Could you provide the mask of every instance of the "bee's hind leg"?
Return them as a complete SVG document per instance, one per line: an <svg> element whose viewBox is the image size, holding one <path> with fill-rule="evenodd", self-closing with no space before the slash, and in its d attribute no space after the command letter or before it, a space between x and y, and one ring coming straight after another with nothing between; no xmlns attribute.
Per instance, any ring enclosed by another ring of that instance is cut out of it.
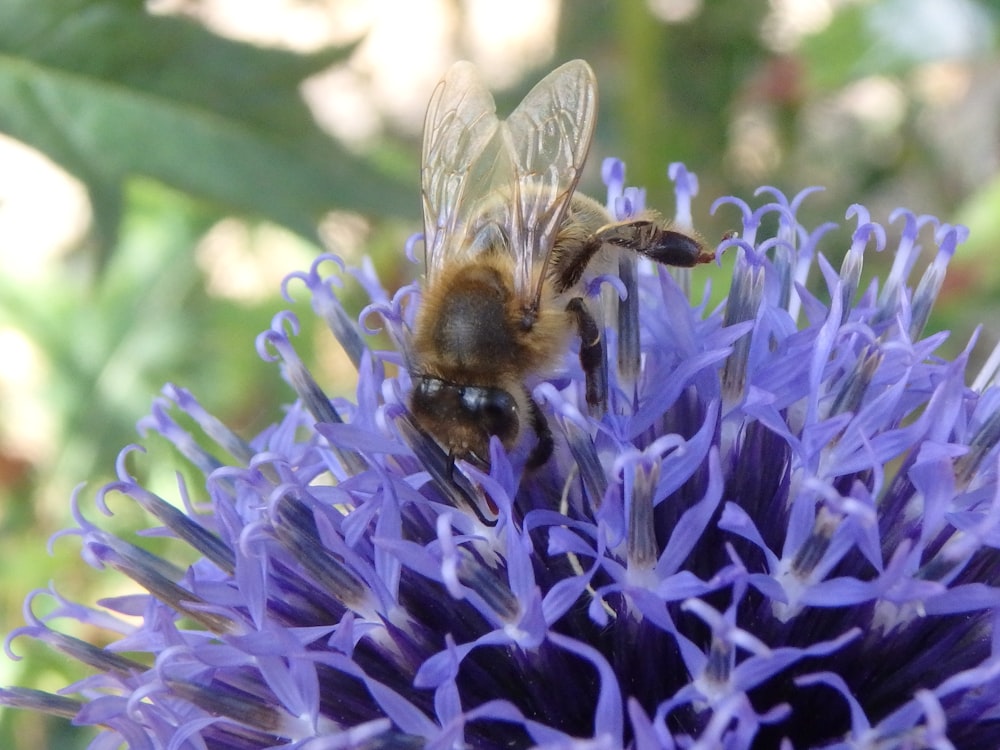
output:
<svg viewBox="0 0 1000 750"><path fill-rule="evenodd" d="M697 236L665 228L651 220L637 220L625 223L614 224L599 230L595 237L600 242L639 253L659 263L679 267L692 267L699 264L714 261L715 255Z"/></svg>
<svg viewBox="0 0 1000 750"><path fill-rule="evenodd" d="M540 407L531 394L526 393L530 410L532 426L536 435L537 441L527 459L527 468L534 469L543 465L549 458L553 451L554 443L552 433L547 420Z"/></svg>
<svg viewBox="0 0 1000 750"><path fill-rule="evenodd" d="M575 320L580 340L580 363L585 375L586 387L586 400L592 416L602 416L607 406L608 377L606 356L603 336L594 318L588 310L582 298L577 297L570 300L566 308Z"/></svg>

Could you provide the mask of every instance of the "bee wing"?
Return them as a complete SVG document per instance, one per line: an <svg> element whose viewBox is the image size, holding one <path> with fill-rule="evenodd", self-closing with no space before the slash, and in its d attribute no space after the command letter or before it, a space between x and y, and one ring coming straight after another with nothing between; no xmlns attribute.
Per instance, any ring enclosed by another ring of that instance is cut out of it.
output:
<svg viewBox="0 0 1000 750"><path fill-rule="evenodd" d="M597 84L592 68L583 60L573 60L554 70L534 87L506 121L501 124L501 136L513 168L511 217L509 226L510 244L515 257L515 290L521 300L537 307L545 274L547 259L576 186L592 140L597 108Z"/></svg>
<svg viewBox="0 0 1000 750"><path fill-rule="evenodd" d="M425 118L421 173L424 221L424 235L427 277L432 278L451 257L466 251L465 236L470 213L489 190L493 177L487 163L494 162L499 155L496 146L500 122L496 116L494 99L482 81L475 66L468 62L459 61L450 68L432 95Z"/></svg>
<svg viewBox="0 0 1000 750"><path fill-rule="evenodd" d="M481 230L495 224L515 261L515 292L526 305L537 306L547 260L589 150L596 118L597 93L595 76L586 61L574 60L556 69L537 84L504 122L497 119L494 100L472 63L455 62L432 95L426 116L422 161L422 184L427 277L432 279L447 262L482 251L485 246L478 238Z"/></svg>

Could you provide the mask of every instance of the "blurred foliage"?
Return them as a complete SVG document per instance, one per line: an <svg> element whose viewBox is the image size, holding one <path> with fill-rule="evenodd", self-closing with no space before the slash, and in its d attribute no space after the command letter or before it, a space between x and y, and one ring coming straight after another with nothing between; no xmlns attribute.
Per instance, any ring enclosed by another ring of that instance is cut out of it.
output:
<svg viewBox="0 0 1000 750"><path fill-rule="evenodd" d="M6 0L0 4L0 130L38 148L86 183L94 208L97 250L114 249L126 180L141 174L232 211L252 213L312 237L321 214L335 205L371 212L401 204L408 195L401 183L380 173L374 159L354 157L318 129L297 89L305 78L349 57L352 47L334 48L303 55L226 40L185 19L149 15L136 0Z"/></svg>
<svg viewBox="0 0 1000 750"><path fill-rule="evenodd" d="M319 249L318 221L332 209L368 216L365 244L391 290L415 272L397 261L404 236L419 228L418 139L387 118L382 135L362 152L339 143L316 124L300 93L302 81L333 66L350 65L356 44L300 53L225 39L188 18L150 14L140 0L0 0L0 131L41 151L84 184L94 213L91 233L41 281L26 284L0 271L0 324L23 332L43 355L45 378L38 386L51 412L56 447L44 464L25 461L13 447L0 456L0 631L18 626L24 592L56 577L58 586L84 600L107 593L78 562L73 542L58 542L49 558L42 539L69 523L67 496L78 480L88 479L91 493L109 476L118 449L136 439L135 424L165 381L183 385L234 429L250 437L272 420L289 396L273 365L260 362L252 342L284 303L274 294L247 300L213 293L204 263L195 262L195 251L225 216L239 216L250 234L276 224L299 236L285 271L300 270ZM781 24L781 3L758 0L708 0L686 19L668 23L654 16L645 2L563 3L555 59L587 58L597 71L603 95L586 189L599 194L596 165L608 154L626 159L630 182L648 187L650 206L673 205L666 164L681 160L700 176L701 192L695 218L708 238L732 228L733 214L709 215L710 200L725 193L749 197L758 184L771 184L789 193L820 183L827 190L807 200L803 214L814 223L839 218L851 203L866 203L880 222L899 204L973 227L972 239L955 260L934 326L956 328L951 353L962 348L975 321L997 321L1000 275L986 259L1000 230L1000 138L996 3L955 0L935 2L972 29L964 47L950 48L918 22L927 1L840 3L828 24L783 46L768 38L767 24ZM0 747L72 747L65 725L7 711L0 719ZM33 648L30 659L0 668L0 682L48 688L71 680L62 659ZM350 377L342 378L321 328L299 304L304 330L297 343L333 392L350 393ZM967 84L942 102L927 93L930 74L953 72ZM506 112L555 61L549 61L496 98ZM823 252L836 264L849 241L849 224L823 242ZM173 466L151 466L139 456L129 470L169 482ZM477 55L460 36L453 41L457 57ZM364 303L358 289L345 289L354 311ZM996 323L984 338L992 345L1000 331ZM420 55L422 41L415 38L410 54Z"/></svg>

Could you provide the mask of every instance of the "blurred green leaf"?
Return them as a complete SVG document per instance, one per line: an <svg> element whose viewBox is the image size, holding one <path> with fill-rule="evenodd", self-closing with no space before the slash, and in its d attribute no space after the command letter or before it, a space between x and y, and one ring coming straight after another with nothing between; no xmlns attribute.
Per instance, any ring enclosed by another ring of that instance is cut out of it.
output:
<svg viewBox="0 0 1000 750"><path fill-rule="evenodd" d="M187 254L205 227L205 220L193 211L189 202L174 199L156 216L142 217L131 200L120 243L100 281L91 285L74 269L65 265L57 273L33 283L0 275L0 324L12 325L26 333L45 355L49 371L44 388L45 398L60 416L57 463L52 473L76 479L106 465L115 446L128 441L134 433L135 414L141 413L169 370L183 368L188 357L184 342L191 338L190 329L196 327L201 274L194 262L176 262L177 257Z"/></svg>
<svg viewBox="0 0 1000 750"><path fill-rule="evenodd" d="M954 264L960 267L970 267L975 269L974 280L982 292L987 294L995 300L1000 282L1000 276L995 267L996 237L1000 236L1000 177L997 177L983 186L966 200L957 213L956 222L970 227L970 236L957 253Z"/></svg>
<svg viewBox="0 0 1000 750"><path fill-rule="evenodd" d="M807 90L830 91L843 86L871 71L866 69L872 42L866 31L865 8L859 5L846 7L838 11L828 26L821 32L808 37L803 42L800 53L807 66Z"/></svg>
<svg viewBox="0 0 1000 750"><path fill-rule="evenodd" d="M100 246L113 246L121 210L123 182L133 175L144 175L232 210L257 214L313 238L317 217L333 206L384 215L416 201L412 189L377 169L374 163L348 153L318 129L297 90L303 79L342 59L351 48L332 48L304 55L225 40L186 20L149 15L137 0L6 0L0 4L0 130L41 150L87 184L94 206Z"/></svg>
<svg viewBox="0 0 1000 750"><path fill-rule="evenodd" d="M925 0L919 3L908 0L879 0L847 6L839 10L823 31L806 39L801 51L809 72L809 87L822 91L833 90L868 75L906 75L918 64L936 60L953 60L987 54L995 45L994 16L996 3L987 4L970 0Z"/></svg>

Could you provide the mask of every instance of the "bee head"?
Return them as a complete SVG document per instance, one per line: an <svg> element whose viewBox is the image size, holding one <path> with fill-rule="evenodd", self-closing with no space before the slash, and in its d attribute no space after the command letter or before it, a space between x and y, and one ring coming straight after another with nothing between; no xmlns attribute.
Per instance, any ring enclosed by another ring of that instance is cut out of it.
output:
<svg viewBox="0 0 1000 750"><path fill-rule="evenodd" d="M520 426L517 403L512 394L502 388L457 384L426 375L417 375L410 401L411 411L416 421L452 454L483 466L488 466L490 436L496 435L507 448L511 447L519 434Z"/></svg>

